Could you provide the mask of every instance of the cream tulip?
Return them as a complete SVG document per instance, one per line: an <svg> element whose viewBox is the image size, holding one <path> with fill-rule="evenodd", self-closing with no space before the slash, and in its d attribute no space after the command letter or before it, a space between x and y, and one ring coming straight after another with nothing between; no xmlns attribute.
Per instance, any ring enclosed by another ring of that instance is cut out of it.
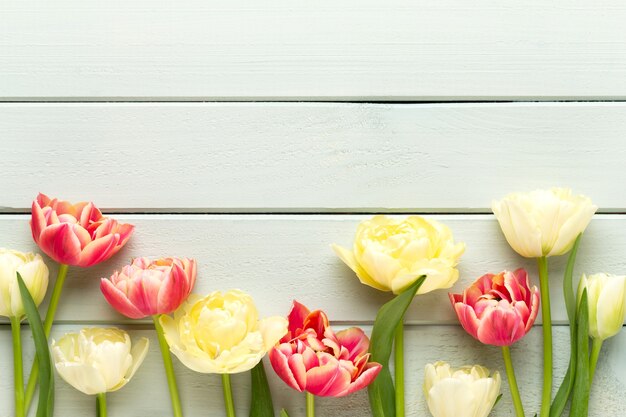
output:
<svg viewBox="0 0 626 417"><path fill-rule="evenodd" d="M150 341L144 337L131 345L130 337L125 331L115 328L86 328L77 333L68 333L57 341L52 340L52 353L57 371L64 380L78 390L89 395L94 395L118 390L128 383L143 361L147 353Z"/></svg>
<svg viewBox="0 0 626 417"><path fill-rule="evenodd" d="M492 202L492 209L509 244L520 255L529 258L535 258L562 255L570 251L578 235L585 230L597 208L588 197L581 195L572 195L571 189L561 188L554 188L550 190L537 190L525 193L513 193L506 196L501 200Z"/></svg>
<svg viewBox="0 0 626 417"><path fill-rule="evenodd" d="M17 280L17 273L19 272L36 305L40 304L45 296L48 284L48 279L49 271L42 258L39 254L29 253L25 253L8 249L0 248L0 316L21 318L25 313Z"/></svg>
<svg viewBox="0 0 626 417"><path fill-rule="evenodd" d="M260 362L263 357L287 332L288 321L282 317L270 317L259 321L257 310L252 298L241 290L231 290L224 293L217 291L203 297L193 294L188 299L174 314L173 318L166 315L160 316L160 322L171 351L184 365L197 372L227 374L244 372L251 369Z"/></svg>
<svg viewBox="0 0 626 417"><path fill-rule="evenodd" d="M491 374L488 369L478 365L462 367L458 369L453 369L446 362L437 362L433 364L427 364L425 370L425 379L423 387L429 410L434 417L486 417L491 411L500 393L501 379L497 370Z"/></svg>
<svg viewBox="0 0 626 417"><path fill-rule="evenodd" d="M578 297L579 303L582 296L583 290L587 288L588 299L589 321L589 336L594 339L604 340L617 334L622 328L624 321L626 309L626 276L622 275L612 275L604 273L598 273L589 276L583 275L580 281L578 289Z"/></svg>
<svg viewBox="0 0 626 417"><path fill-rule="evenodd" d="M459 272L455 268L465 248L464 243L455 243L450 229L442 223L417 216L410 216L402 220L379 215L359 223L351 251L333 243L332 247L341 260L355 272L360 281L364 284L383 291L391 291L395 294L401 293L421 276L426 275L426 279L417 294L423 294L438 289L449 288L458 280Z"/></svg>

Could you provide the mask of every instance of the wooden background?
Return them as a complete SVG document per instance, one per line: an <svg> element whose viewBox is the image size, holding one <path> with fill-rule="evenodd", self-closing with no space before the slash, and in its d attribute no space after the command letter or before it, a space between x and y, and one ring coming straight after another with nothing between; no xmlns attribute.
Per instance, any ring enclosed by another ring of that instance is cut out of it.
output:
<svg viewBox="0 0 626 417"><path fill-rule="evenodd" d="M357 324L369 331L377 308L390 297L362 285L329 249L332 242L350 246L357 223L375 213L420 214L445 222L468 248L460 263L459 291L483 273L526 266L537 283L536 266L510 250L489 210L491 200L510 192L565 185L590 196L600 208L583 240L576 272L626 273L626 104L626 4L619 0L583 1L444 0L248 1L162 0L58 1L6 0L0 1L0 246L36 251L28 225L30 203L39 191L72 201L91 199L109 214L138 226L128 246L108 262L87 270L71 268L52 337L90 325L117 325L152 341L149 355L132 382L109 397L110 416L170 416L169 400L158 348L150 323L125 319L108 306L98 290L99 280L136 256L187 256L199 259L198 293L237 287L252 293L263 315L286 314L294 297L312 308L324 308L337 328ZM444 290L416 298L407 316L407 407L409 416L428 416L421 388L425 363L444 359L456 365L479 363L505 372L499 349L478 344L458 326ZM626 332L605 343L592 390L591 417L622 416L626 405ZM224 416L219 377L191 372L175 360L187 416ZM541 381L541 333L538 327L512 349L528 416L537 412ZM564 259L550 259L557 377L563 375L569 343L564 307L559 295ZM0 417L13 415L10 331L5 319L0 322ZM56 413L64 417L95 416L94 401L58 380ZM363 391L347 398L318 400L318 416L367 416L367 395ZM288 407L292 417L304 416L304 397L288 389L268 368L277 407ZM248 374L234 376L238 415L247 415L249 390ZM503 385L504 398L491 415L514 416L507 387Z"/></svg>

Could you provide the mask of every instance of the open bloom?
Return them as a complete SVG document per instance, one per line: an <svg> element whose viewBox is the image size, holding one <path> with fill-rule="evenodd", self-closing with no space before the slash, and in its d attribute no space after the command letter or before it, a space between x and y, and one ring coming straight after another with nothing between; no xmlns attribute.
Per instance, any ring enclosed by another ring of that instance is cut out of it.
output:
<svg viewBox="0 0 626 417"><path fill-rule="evenodd" d="M259 320L257 309L251 296L239 290L231 290L224 293L217 291L203 297L193 294L175 313L173 318L165 315L159 319L171 351L187 367L198 372L228 374L244 372L256 366L267 353L287 331L287 320L277 316Z"/></svg>
<svg viewBox="0 0 626 417"><path fill-rule="evenodd" d="M492 202L492 209L509 244L521 256L533 258L566 254L572 247L578 235L585 230L597 208L590 199L582 195L572 195L571 189L559 188L554 188L550 190L538 190L526 193L513 193L506 196L501 200Z"/></svg>
<svg viewBox="0 0 626 417"><path fill-rule="evenodd" d="M34 301L37 306L41 303L46 293L48 282L49 271L39 254L29 253L24 253L8 249L0 248L0 316L11 317L22 317L25 313L19 288L17 278L18 271L23 280Z"/></svg>
<svg viewBox="0 0 626 417"><path fill-rule="evenodd" d="M531 329L539 310L539 292L536 286L530 287L528 276L525 270L519 269L513 272L505 271L496 275L492 274L483 275L461 294L449 294L451 302L464 329L471 335L482 343L499 346L509 346L521 338Z"/></svg>
<svg viewBox="0 0 626 417"><path fill-rule="evenodd" d="M270 352L270 361L275 371L282 380L294 389L300 392L306 391L317 396L341 397L366 387L380 372L382 365L369 361L369 340L362 330L354 327L335 333L330 328L327 316L320 310L311 312L303 305L295 301L289 316L289 331Z"/></svg>
<svg viewBox="0 0 626 417"><path fill-rule="evenodd" d="M106 260L120 250L129 239L134 229L132 225L119 223L115 220L103 216L99 209L92 202L83 202L72 204L66 201L51 199L45 195L40 193L32 204L31 228L33 239L45 253L58 263L82 267L88 267Z"/></svg>
<svg viewBox="0 0 626 417"><path fill-rule="evenodd" d="M458 369L451 369L450 365L444 362L437 362L433 364L427 364L425 370L424 392L430 412L435 417L487 417L495 403L500 392L501 380L499 373L495 371L490 375L490 370L478 365L462 367Z"/></svg>
<svg viewBox="0 0 626 417"><path fill-rule="evenodd" d="M589 276L583 275L580 281L578 291L578 299L580 303L582 296L583 290L587 288L588 299L589 321L589 336L596 339L604 340L617 334L622 328L625 316L626 308L626 276L620 275L612 275L604 273L598 273Z"/></svg>
<svg viewBox="0 0 626 417"><path fill-rule="evenodd" d="M115 272L110 279L102 278L100 288L106 299L116 310L127 317L136 319L159 314L167 314L175 311L189 295L195 283L196 277L196 261L192 259L171 257L152 260L145 258L135 258L130 265L124 266L120 272Z"/></svg>
<svg viewBox="0 0 626 417"><path fill-rule="evenodd" d="M52 353L57 371L66 382L85 394L92 395L118 390L128 383L146 356L150 341L145 337L140 339L132 345L128 333L117 328L86 328L77 333L70 333L65 335L57 341L52 340Z"/></svg>
<svg viewBox="0 0 626 417"><path fill-rule="evenodd" d="M455 243L449 228L441 223L416 216L410 216L403 220L392 219L381 214L359 224L351 251L335 244L332 247L341 260L355 272L360 281L364 284L383 291L392 291L396 294L401 293L421 276L426 274L427 278L419 289L417 294L422 294L441 288L449 288L457 281L459 274L455 268L465 248L464 243Z"/></svg>

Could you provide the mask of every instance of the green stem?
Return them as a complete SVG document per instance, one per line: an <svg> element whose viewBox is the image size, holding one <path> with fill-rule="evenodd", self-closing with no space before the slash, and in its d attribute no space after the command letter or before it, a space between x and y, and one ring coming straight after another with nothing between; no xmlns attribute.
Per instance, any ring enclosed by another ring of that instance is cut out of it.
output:
<svg viewBox="0 0 626 417"><path fill-rule="evenodd" d="M221 374L223 391L226 414L227 417L235 417L235 411L233 398L230 378L230 374L225 373Z"/></svg>
<svg viewBox="0 0 626 417"><path fill-rule="evenodd" d="M517 417L523 417L525 416L521 399L515 375L513 364L511 358L510 350L509 346L502 346L502 351L504 359L509 386L515 409Z"/></svg>
<svg viewBox="0 0 626 417"><path fill-rule="evenodd" d="M69 266L65 264L59 264L57 276L51 297L43 326L46 337L49 336L56 312L66 277ZM33 363L29 377L25 395L25 411L29 410L36 387L39 373L39 366L36 358Z"/></svg>
<svg viewBox="0 0 626 417"><path fill-rule="evenodd" d="M15 407L15 413L16 417L24 417L25 415L24 393L23 370L23 365L21 341L21 328L20 319L17 317L10 317L11 328L12 332L13 350L14 374L14 385Z"/></svg>
<svg viewBox="0 0 626 417"><path fill-rule="evenodd" d="M100 417L106 417L107 415L106 394L107 393L99 393L96 398L97 408L97 416Z"/></svg>
<svg viewBox="0 0 626 417"><path fill-rule="evenodd" d="M396 417L404 417L405 413L404 384L404 329L403 322L401 319L396 329L394 343L394 361L395 383L395 389Z"/></svg>
<svg viewBox="0 0 626 417"><path fill-rule="evenodd" d="M601 349L602 348L603 340L599 339L593 339L592 344L592 349L590 357L590 384L592 382L596 367Z"/></svg>
<svg viewBox="0 0 626 417"><path fill-rule="evenodd" d="M164 366L166 373L174 417L181 417L183 416L181 403L176 380L171 356L169 350L169 346L165 338L162 326L159 321L159 315L152 316L158 338Z"/></svg>
<svg viewBox="0 0 626 417"><path fill-rule="evenodd" d="M312 393L306 392L306 417L315 417L315 397Z"/></svg>
<svg viewBox="0 0 626 417"><path fill-rule="evenodd" d="M548 269L547 261L546 257L541 257L537 259L539 271L540 285L541 291L540 296L541 296L543 339L544 366L543 373L543 387L541 408L540 417L549 417L550 411L552 387L552 367L553 363L552 354L552 334L551 321L550 298L549 290Z"/></svg>

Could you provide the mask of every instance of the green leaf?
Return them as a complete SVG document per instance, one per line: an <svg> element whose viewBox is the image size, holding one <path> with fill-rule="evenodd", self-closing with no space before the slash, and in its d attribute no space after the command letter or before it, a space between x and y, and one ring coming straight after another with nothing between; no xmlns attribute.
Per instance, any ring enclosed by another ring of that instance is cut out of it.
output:
<svg viewBox="0 0 626 417"><path fill-rule="evenodd" d="M40 370L39 377L39 384L40 388L38 406L36 414L37 417L52 417L54 409L54 375L52 371L52 364L47 340L39 313L37 307L20 274L17 272L17 279L21 295L21 298L32 333L36 349L36 355Z"/></svg>
<svg viewBox="0 0 626 417"><path fill-rule="evenodd" d="M501 399L503 395L504 394L499 394L496 399L492 408L494 408L498 403Z"/></svg>
<svg viewBox="0 0 626 417"><path fill-rule="evenodd" d="M588 332L588 299L586 288L583 292L580 304L578 310L577 322L579 331L577 333L577 362L575 379L572 396L572 401L570 417L588 417L588 405L590 389L589 341Z"/></svg>
<svg viewBox="0 0 626 417"><path fill-rule="evenodd" d="M282 408L280 413L280 417L289 417L288 413L287 413L286 409Z"/></svg>
<svg viewBox="0 0 626 417"><path fill-rule="evenodd" d="M420 276L410 287L393 299L382 306L378 312L374 323L370 345L371 361L381 363L382 369L374 381L369 385L368 390L371 410L374 417L395 417L395 392L391 375L388 365L396 329L414 297L427 276Z"/></svg>
<svg viewBox="0 0 626 417"><path fill-rule="evenodd" d="M573 387L576 370L577 356L577 346L576 305L576 295L573 288L573 271L579 245L582 236L582 232L578 236L570 253L564 275L563 286L563 290L567 313L570 326L570 358L569 367L550 408L550 417L559 417L561 416L569 398Z"/></svg>
<svg viewBox="0 0 626 417"><path fill-rule="evenodd" d="M250 417L274 417L274 412L271 392L268 383L263 363L261 360L251 371L251 379L252 391L250 411Z"/></svg>

